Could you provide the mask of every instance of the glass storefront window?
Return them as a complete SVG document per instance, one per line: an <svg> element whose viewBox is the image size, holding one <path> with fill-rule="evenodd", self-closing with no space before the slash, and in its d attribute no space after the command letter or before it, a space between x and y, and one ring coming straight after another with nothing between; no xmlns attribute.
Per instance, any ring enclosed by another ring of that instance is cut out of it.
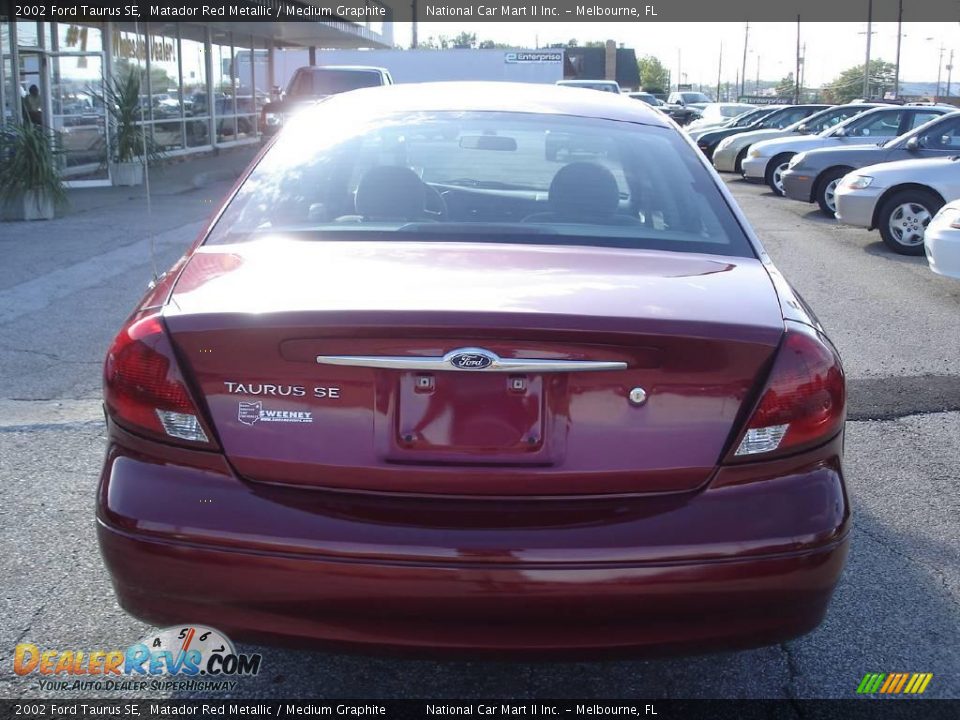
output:
<svg viewBox="0 0 960 720"><path fill-rule="evenodd" d="M40 35L38 28L38 22L34 21L30 21L16 20L16 26L17 42L19 47L39 47L40 43L39 41Z"/></svg>
<svg viewBox="0 0 960 720"><path fill-rule="evenodd" d="M212 106L214 112L216 136L217 142L228 142L236 139L237 131L235 98L236 92L234 54L229 34L218 34L214 39L212 50L213 69L212 86L214 95Z"/></svg>
<svg viewBox="0 0 960 720"><path fill-rule="evenodd" d="M179 63L179 42L176 31L176 26L159 27L164 33L152 29L149 42L150 60L150 113L154 121L153 132L154 141L161 148L168 151L183 148L182 111L182 100Z"/></svg>
<svg viewBox="0 0 960 720"><path fill-rule="evenodd" d="M186 138L188 147L205 146L211 144L209 129L210 110L207 94L207 58L205 50L205 44L202 39L192 39L185 36L193 28L183 27L181 40L182 86L184 112L186 119Z"/></svg>

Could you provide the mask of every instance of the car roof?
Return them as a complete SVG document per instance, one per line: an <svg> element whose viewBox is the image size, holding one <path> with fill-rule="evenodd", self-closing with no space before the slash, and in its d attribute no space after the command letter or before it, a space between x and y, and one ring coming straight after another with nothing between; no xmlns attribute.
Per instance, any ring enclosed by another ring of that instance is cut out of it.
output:
<svg viewBox="0 0 960 720"><path fill-rule="evenodd" d="M380 116L397 112L507 112L564 115L629 122L668 128L672 125L661 113L645 103L639 103L623 94L572 91L562 86L532 83L489 82L479 81L457 81L452 82L407 83L360 89L332 96L316 107L308 109L306 113L321 113L333 107L345 112L358 111Z"/></svg>
<svg viewBox="0 0 960 720"><path fill-rule="evenodd" d="M388 72L386 68L374 66L350 65L323 65L319 66L305 66L298 69L301 71L312 72L329 70L344 71L382 72Z"/></svg>

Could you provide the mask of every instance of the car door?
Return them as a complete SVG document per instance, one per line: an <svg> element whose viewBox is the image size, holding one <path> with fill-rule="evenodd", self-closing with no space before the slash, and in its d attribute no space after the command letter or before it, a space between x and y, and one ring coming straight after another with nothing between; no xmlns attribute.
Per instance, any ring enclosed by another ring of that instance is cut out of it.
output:
<svg viewBox="0 0 960 720"><path fill-rule="evenodd" d="M916 150L910 152L917 157L930 158L950 156L960 154L960 114L935 124L918 137L920 147Z"/></svg>
<svg viewBox="0 0 960 720"><path fill-rule="evenodd" d="M932 109L916 109L914 110L907 110L904 114L904 119L901 125L900 134L908 132L922 125L943 115L945 111Z"/></svg>

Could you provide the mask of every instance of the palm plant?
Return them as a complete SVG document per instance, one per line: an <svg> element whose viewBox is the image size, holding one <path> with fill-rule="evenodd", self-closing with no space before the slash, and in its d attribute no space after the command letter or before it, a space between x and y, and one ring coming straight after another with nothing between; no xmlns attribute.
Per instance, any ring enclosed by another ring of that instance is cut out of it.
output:
<svg viewBox="0 0 960 720"><path fill-rule="evenodd" d="M155 142L152 135L141 122L146 114L141 103L141 73L135 68L130 68L126 73L113 78L104 86L104 102L111 118L113 141L112 147L113 161L119 163L135 162L144 158L149 161L161 160L164 154L161 147Z"/></svg>
<svg viewBox="0 0 960 720"><path fill-rule="evenodd" d="M5 204L14 201L20 201L31 196L39 211L47 200L59 207L66 205L67 198L59 170L58 156L61 152L56 141L45 128L26 122L21 125L8 125L0 129L0 198Z"/></svg>

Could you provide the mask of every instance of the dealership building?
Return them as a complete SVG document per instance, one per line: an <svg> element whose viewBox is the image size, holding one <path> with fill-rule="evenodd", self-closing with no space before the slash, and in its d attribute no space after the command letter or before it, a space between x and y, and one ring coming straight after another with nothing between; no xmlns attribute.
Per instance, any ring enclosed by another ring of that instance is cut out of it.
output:
<svg viewBox="0 0 960 720"><path fill-rule="evenodd" d="M142 75L140 107L154 143L170 157L257 142L259 111L277 83L274 71L276 53L283 48L303 48L312 62L317 48L385 48L393 45L393 22L358 23L331 19L295 22L57 22L13 20L13 3L0 0L0 106L4 123L34 122L56 130L62 140L65 178L75 185L109 183L110 132L103 96L107 84L136 68Z"/></svg>

